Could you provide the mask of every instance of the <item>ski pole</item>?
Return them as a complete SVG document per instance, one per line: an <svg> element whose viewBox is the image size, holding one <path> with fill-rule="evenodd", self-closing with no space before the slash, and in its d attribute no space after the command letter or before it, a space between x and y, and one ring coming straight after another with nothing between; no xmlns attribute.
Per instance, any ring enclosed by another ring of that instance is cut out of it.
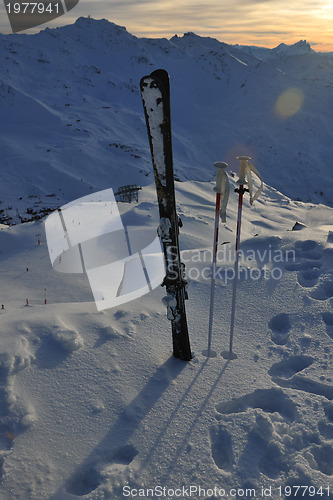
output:
<svg viewBox="0 0 333 500"><path fill-rule="evenodd" d="M213 321L214 300L215 288L215 284L216 264L218 243L219 223L220 214L223 222L225 222L226 218L225 212L229 194L229 183L227 175L225 171L228 165L224 162L215 162L214 165L217 168L216 185L214 189L216 193L215 220L214 231L213 247L212 270L210 297L209 325L208 332L208 349L202 353L208 357L216 357L217 353L211 350L211 345Z"/></svg>
<svg viewBox="0 0 333 500"><path fill-rule="evenodd" d="M235 320L236 300L237 287L239 263L239 252L241 229L242 210L243 202L243 196L246 191L249 191L250 195L250 202L251 206L258 197L262 191L263 185L262 177L255 167L250 162L251 158L246 156L237 157L240 163L239 172L239 178L238 182L239 186L235 191L239 193L238 204L237 226L236 233L235 256L232 299L231 310L230 337L229 350L228 354L224 352L221 354L229 359L234 359L238 356L232 352ZM253 193L253 188L251 172L254 172L260 180L261 184L254 196ZM248 184L249 188L244 188L244 184Z"/></svg>
<svg viewBox="0 0 333 500"><path fill-rule="evenodd" d="M238 276L239 258L239 249L241 230L241 223L243 200L243 196L246 189L243 187L246 183L246 162L250 160L250 157L243 156L236 159L240 161L239 178L238 182L239 186L235 191L239 193L238 202L237 229L236 230L235 256L232 299L231 312L230 336L229 353L229 360L238 356L232 354L235 317L236 301L236 297Z"/></svg>

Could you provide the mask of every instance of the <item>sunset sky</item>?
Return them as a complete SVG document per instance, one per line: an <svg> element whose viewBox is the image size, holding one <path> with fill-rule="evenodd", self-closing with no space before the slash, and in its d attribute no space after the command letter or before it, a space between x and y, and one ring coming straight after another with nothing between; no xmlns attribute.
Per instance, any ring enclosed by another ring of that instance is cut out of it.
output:
<svg viewBox="0 0 333 500"><path fill-rule="evenodd" d="M186 32L192 31L201 36L210 36L227 43L274 47L282 42L291 44L305 38L316 51L333 51L333 0L319 0L197 0L193 1L185 0L80 0L79 4L70 12L48 24L49 28L72 23L80 16L89 16L97 19L104 18L126 27L129 32L137 36L170 38L175 34L182 35ZM0 14L0 32L11 33L3 2L1 3ZM28 33L39 31L47 25L44 25L34 30L26 31Z"/></svg>

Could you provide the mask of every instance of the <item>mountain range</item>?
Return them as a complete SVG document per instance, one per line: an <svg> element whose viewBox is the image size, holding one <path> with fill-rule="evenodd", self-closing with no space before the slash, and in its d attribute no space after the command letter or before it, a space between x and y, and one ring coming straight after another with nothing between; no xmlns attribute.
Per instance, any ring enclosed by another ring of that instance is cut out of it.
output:
<svg viewBox="0 0 333 500"><path fill-rule="evenodd" d="M289 46L282 43L274 49L229 45L218 40L189 33L169 39L138 38L128 33L126 29L104 19L79 18L74 24L54 29L47 28L37 34L1 35L0 39L1 183L1 221L15 223L44 215L65 202L93 191L111 187L115 190L128 183L144 186L154 181L139 89L140 78L161 66L170 73L174 160L176 180L214 180L213 161L228 161L231 172L236 169L237 155L249 155L262 174L266 183L293 199L332 205L333 178L330 164L333 151L333 135L332 120L333 54L315 52L305 40Z"/></svg>

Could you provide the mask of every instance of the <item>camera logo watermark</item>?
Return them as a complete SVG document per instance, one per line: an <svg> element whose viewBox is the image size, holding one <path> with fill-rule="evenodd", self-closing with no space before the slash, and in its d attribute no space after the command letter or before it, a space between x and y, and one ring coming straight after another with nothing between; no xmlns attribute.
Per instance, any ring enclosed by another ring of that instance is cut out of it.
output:
<svg viewBox="0 0 333 500"><path fill-rule="evenodd" d="M49 254L53 268L59 272L68 273L86 273L88 277L98 311L117 306L143 296L161 284L165 276L164 256L159 238L156 234L156 229L137 226L127 226L123 224L112 188L83 197L67 204L48 216L45 222L45 228Z"/></svg>
<svg viewBox="0 0 333 500"><path fill-rule="evenodd" d="M8 0L3 0L13 33L19 32L28 29L32 28L51 21L63 15L74 8L79 2L79 0L46 0L35 2Z"/></svg>
<svg viewBox="0 0 333 500"><path fill-rule="evenodd" d="M54 270L65 273L86 273L89 281L96 306L99 311L120 305L145 295L163 283L166 273L165 260L162 245L155 228L138 226L128 226L123 223L112 188L77 199L63 206L48 216L45 222L45 229L50 259ZM236 253L230 245L218 250L214 278L225 286L236 280L241 281L281 280L286 262L295 262L296 258L295 250L291 248L279 248L277 244L265 244L253 249L249 248L238 252L239 266L234 266ZM193 249L181 251L181 259L186 268L186 275L189 280L210 282L212 275L212 251L205 249ZM167 247L168 277L175 280L179 279L174 263L178 261L178 249L171 246Z"/></svg>

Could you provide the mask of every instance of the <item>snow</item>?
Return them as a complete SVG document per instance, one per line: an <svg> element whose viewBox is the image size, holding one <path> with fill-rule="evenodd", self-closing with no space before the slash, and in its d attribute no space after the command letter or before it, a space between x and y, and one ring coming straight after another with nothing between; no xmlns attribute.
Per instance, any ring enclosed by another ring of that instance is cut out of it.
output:
<svg viewBox="0 0 333 500"><path fill-rule="evenodd" d="M22 224L0 226L1 320L0 367L0 500L48 500L150 498L256 498L302 498L333 499L333 386L332 382L333 296L332 177L329 160L332 146L331 107L332 56L310 52L301 44L300 53L260 60L238 48L190 34L170 41L137 39L110 22L79 19L74 25L31 35L0 36L2 132L2 207L15 222L33 206L42 217L42 207L52 210L89 194L135 182L143 186L136 204L117 203L123 224L140 230L159 227L158 209L138 84L141 77L157 67L166 66L171 75L175 168L181 182L176 182L177 209L183 223L180 233L182 256L189 278L187 316L193 359L187 363L173 358L171 332L161 287L120 307L97 311L87 275L57 273L50 262L45 233L45 217ZM232 189L237 180L235 156L251 152L253 163L264 176L264 191L251 208L247 193L244 202L234 347L237 359L227 360L220 354L228 348L237 203L237 194L231 189L226 222L220 225L212 345L218 356L208 359L202 353L207 347L211 257L213 243L216 161L228 161ZM301 109L284 120L273 115L274 103L287 88L301 88L305 98Z"/></svg>
<svg viewBox="0 0 333 500"><path fill-rule="evenodd" d="M164 113L162 97L162 91L157 87L153 87L153 78L148 78L143 81L141 92L142 92L142 97L149 122L149 129L150 139L154 156L154 164L158 174L158 178L162 186L166 187L166 183L164 165L164 156L163 143L159 140L161 135L161 129L164 119Z"/></svg>
<svg viewBox="0 0 333 500"><path fill-rule="evenodd" d="M237 46L242 50L260 59L267 59L279 57L281 58L288 57L294 55L300 55L307 54L311 52L315 52L311 47L309 43L305 40L301 40L294 44L289 46L284 43L279 44L278 46L273 49L268 49L264 47L246 46Z"/></svg>

